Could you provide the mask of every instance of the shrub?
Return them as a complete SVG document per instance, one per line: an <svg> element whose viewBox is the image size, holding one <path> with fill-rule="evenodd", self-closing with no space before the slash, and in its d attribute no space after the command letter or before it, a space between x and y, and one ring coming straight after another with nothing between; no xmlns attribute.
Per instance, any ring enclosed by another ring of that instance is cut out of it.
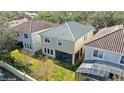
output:
<svg viewBox="0 0 124 93"><path fill-rule="evenodd" d="M43 57L42 50L39 50L35 52L33 56L33 57L37 59L38 58L42 58Z"/></svg>

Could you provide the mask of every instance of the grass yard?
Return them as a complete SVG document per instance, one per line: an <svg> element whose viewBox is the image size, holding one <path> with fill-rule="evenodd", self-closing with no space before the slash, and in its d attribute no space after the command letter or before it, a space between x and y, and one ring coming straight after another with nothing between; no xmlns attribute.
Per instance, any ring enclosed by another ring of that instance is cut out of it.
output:
<svg viewBox="0 0 124 93"><path fill-rule="evenodd" d="M37 60L33 58L28 56L21 53L17 50L15 50L11 52L11 56L16 60L17 60L23 64L31 64L29 67L29 68L31 72L32 73L28 73L28 74L37 80L45 80L54 81L52 80L59 81L73 81L75 78L75 72L69 70L59 66L55 64L54 65L54 60L53 60L49 58L48 57L45 61L43 58L41 60Z"/></svg>

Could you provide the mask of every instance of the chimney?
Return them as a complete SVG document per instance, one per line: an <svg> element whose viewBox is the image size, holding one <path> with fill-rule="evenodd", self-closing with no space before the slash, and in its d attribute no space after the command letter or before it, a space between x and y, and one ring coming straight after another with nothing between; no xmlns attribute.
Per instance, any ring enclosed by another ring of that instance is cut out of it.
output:
<svg viewBox="0 0 124 93"><path fill-rule="evenodd" d="M30 25L30 32L32 32L32 20L28 21L31 23L29 23Z"/></svg>

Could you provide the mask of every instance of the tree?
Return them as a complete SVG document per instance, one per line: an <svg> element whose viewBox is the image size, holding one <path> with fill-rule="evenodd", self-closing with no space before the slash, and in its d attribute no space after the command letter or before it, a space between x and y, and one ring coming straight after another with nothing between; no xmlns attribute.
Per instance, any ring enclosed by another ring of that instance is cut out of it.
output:
<svg viewBox="0 0 124 93"><path fill-rule="evenodd" d="M48 61L48 57L47 56L42 59L43 69L44 74L46 82L47 80L48 82L48 76L49 68Z"/></svg>
<svg viewBox="0 0 124 93"><path fill-rule="evenodd" d="M61 12L55 11L52 11L48 12L38 12L38 14L37 19L41 19L42 21L42 19L50 21L55 23L59 23L61 24L67 21L76 21L82 23L87 23L92 25L98 30L102 28L116 25L124 24L124 12L122 11L65 11L67 12L63 11L59 11Z"/></svg>
<svg viewBox="0 0 124 93"><path fill-rule="evenodd" d="M9 22L10 21L21 19L27 17L29 17L23 12L14 11L8 12L10 11L5 11L3 12L4 11L0 12L0 15L7 18Z"/></svg>
<svg viewBox="0 0 124 93"><path fill-rule="evenodd" d="M9 28L8 23L8 19L6 17L0 16L0 52L2 52L6 50L10 50L14 45L14 41L13 38L14 34Z"/></svg>
<svg viewBox="0 0 124 93"><path fill-rule="evenodd" d="M48 81L49 80L49 76L50 70L53 68L51 67L50 66L48 62L48 57L46 56L42 59L41 60L39 63L38 61L36 65L35 63L36 69L34 66L31 71L32 72L31 75L32 76L36 78L38 80L44 80ZM35 64L31 65L33 66ZM33 63L35 62L31 62Z"/></svg>

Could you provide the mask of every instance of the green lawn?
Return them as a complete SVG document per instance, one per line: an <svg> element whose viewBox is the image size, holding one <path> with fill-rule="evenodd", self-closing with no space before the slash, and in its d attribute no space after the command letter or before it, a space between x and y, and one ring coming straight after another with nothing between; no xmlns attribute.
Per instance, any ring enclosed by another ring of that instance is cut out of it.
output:
<svg viewBox="0 0 124 93"><path fill-rule="evenodd" d="M39 60L38 60L28 56L21 53L17 50L15 50L11 52L11 56L15 58L14 59L19 61L23 64L26 64L30 63L31 65L30 64L29 68L31 71L31 73L28 73L28 74L38 80L46 80L46 76L47 78L47 80L64 81L62 80L67 81L73 81L75 77L75 72L69 70L59 66L55 64L54 65L54 60L53 60L49 58L45 61L41 60L43 59Z"/></svg>

